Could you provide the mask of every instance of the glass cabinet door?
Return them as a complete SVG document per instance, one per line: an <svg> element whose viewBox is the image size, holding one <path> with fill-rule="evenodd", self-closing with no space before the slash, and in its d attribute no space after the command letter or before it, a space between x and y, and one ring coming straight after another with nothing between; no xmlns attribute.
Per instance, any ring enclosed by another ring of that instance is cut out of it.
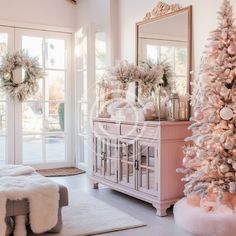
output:
<svg viewBox="0 0 236 236"><path fill-rule="evenodd" d="M119 183L128 187L131 188L135 189L135 187L136 181L135 183L136 175L136 169L135 171L136 166L135 151L135 141L126 139L120 139L119 142Z"/></svg>
<svg viewBox="0 0 236 236"><path fill-rule="evenodd" d="M105 141L105 179L112 181L117 183L117 162L118 158L117 151L117 139L113 139L107 138Z"/></svg>
<svg viewBox="0 0 236 236"><path fill-rule="evenodd" d="M117 139L107 138L109 137L94 136L94 149L95 147L94 154L94 175L96 175L104 178L113 182L117 182Z"/></svg>
<svg viewBox="0 0 236 236"><path fill-rule="evenodd" d="M145 193L157 196L158 187L157 184L157 174L155 170L157 170L158 156L157 144L145 141L138 141L137 148L138 168L138 190Z"/></svg>
<svg viewBox="0 0 236 236"><path fill-rule="evenodd" d="M105 161L105 146L106 138L104 137L98 136L94 136L94 162L93 171L94 175L101 177L104 177L105 173L105 165L104 167Z"/></svg>

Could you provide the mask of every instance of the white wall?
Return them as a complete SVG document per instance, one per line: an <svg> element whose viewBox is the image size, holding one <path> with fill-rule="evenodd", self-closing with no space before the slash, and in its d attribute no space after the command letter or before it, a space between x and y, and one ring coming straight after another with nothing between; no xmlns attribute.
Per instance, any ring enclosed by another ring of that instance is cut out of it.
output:
<svg viewBox="0 0 236 236"><path fill-rule="evenodd" d="M109 15L110 4L110 0L79 0L77 6L77 15L76 24L77 28L86 26L92 23L96 25L101 26L107 25L109 24L109 20L110 14Z"/></svg>
<svg viewBox="0 0 236 236"><path fill-rule="evenodd" d="M80 0L77 6L76 17L76 32L81 28L88 28L92 26L96 29L101 29L106 31L108 36L108 54L110 64L114 64L115 60L120 56L116 56L119 54L119 44L118 37L119 39L118 30L119 30L118 25L118 0Z"/></svg>
<svg viewBox="0 0 236 236"><path fill-rule="evenodd" d="M193 5L193 46L194 52L193 59L195 63L196 67L198 66L205 46L207 44L207 40L210 31L214 30L217 26L217 13L223 1L221 0L169 0L168 3L178 3L183 6ZM121 53L121 59L126 59L130 61L135 62L135 23L142 20L145 15L145 13L153 9L153 7L159 2L156 0L119 0L120 31ZM235 17L236 18L236 0L231 0L234 9Z"/></svg>
<svg viewBox="0 0 236 236"><path fill-rule="evenodd" d="M76 9L75 5L66 0L0 0L0 20L14 21L22 23L40 24L41 25L57 26L69 28L75 28L75 23Z"/></svg>

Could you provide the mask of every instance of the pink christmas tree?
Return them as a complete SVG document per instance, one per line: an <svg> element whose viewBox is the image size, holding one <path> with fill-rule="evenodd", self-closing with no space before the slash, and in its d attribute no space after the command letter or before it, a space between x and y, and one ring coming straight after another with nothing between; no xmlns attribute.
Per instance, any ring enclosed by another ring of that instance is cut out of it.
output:
<svg viewBox="0 0 236 236"><path fill-rule="evenodd" d="M193 86L192 105L194 109L194 113L191 119L193 123L190 127L192 131L193 135L187 139L190 143L185 149L183 163L184 168L179 170L185 174L183 180L186 181L184 192L186 197L177 202L174 207L174 215L176 224L194 235L203 236L236 236L236 127L236 30L233 24L233 12L229 0L225 0L218 15L219 25L217 29L210 34L210 42L204 54L198 77L194 81Z"/></svg>
<svg viewBox="0 0 236 236"><path fill-rule="evenodd" d="M236 212L236 112L236 31L233 22L233 12L229 0L225 0L218 15L219 25L217 29L210 34L210 43L206 51L201 65L198 79L195 80L193 87L192 105L194 109L194 116L190 119L194 122L190 127L192 131L193 135L188 139L192 144L186 147L184 152L185 156L183 160L184 169L181 170L187 176L182 180L186 181L184 193L187 196L188 202L196 206L200 206L208 211L216 211L220 209L230 209Z"/></svg>

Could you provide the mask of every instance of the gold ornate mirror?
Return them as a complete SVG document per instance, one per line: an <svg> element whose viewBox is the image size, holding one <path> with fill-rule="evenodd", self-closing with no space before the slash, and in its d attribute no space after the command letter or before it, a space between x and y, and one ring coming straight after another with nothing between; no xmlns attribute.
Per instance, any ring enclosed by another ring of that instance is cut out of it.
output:
<svg viewBox="0 0 236 236"><path fill-rule="evenodd" d="M143 21L136 23L136 63L138 64L149 61L155 63L163 61L166 61L170 64L172 72L172 81L174 85L173 92L180 94L190 93L190 81L191 61L192 39L192 8L191 6L184 8L177 4L170 5L160 1L157 6L152 11L147 13Z"/></svg>

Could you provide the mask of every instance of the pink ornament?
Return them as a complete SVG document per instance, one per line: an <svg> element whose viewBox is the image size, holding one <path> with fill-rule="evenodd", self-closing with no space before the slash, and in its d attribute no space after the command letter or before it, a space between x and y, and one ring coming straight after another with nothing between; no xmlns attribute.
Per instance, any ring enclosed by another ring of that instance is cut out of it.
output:
<svg viewBox="0 0 236 236"><path fill-rule="evenodd" d="M204 117L204 113L200 111L196 111L194 115L194 117L198 120L202 120Z"/></svg>
<svg viewBox="0 0 236 236"><path fill-rule="evenodd" d="M231 108L227 107L225 107L221 109L220 112L220 116L223 120L227 120L227 121L232 119L234 114Z"/></svg>
<svg viewBox="0 0 236 236"><path fill-rule="evenodd" d="M184 157L183 160L183 165L186 166L188 165L189 161L190 160L186 157Z"/></svg>
<svg viewBox="0 0 236 236"><path fill-rule="evenodd" d="M236 55L236 44L234 41L233 44L232 42L228 48L228 53L231 55Z"/></svg>
<svg viewBox="0 0 236 236"><path fill-rule="evenodd" d="M218 45L216 44L212 46L211 50L214 54L218 49Z"/></svg>

